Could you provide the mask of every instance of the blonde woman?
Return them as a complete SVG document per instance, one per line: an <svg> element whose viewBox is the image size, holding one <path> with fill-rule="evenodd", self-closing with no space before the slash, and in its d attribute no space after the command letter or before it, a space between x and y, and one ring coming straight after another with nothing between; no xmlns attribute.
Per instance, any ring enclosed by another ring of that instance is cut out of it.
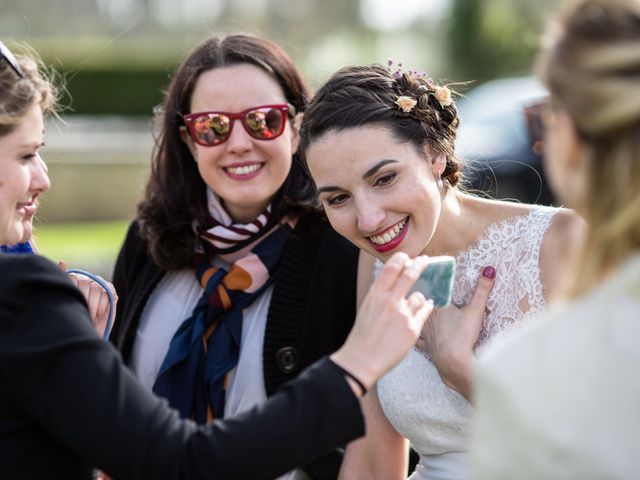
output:
<svg viewBox="0 0 640 480"><path fill-rule="evenodd" d="M587 242L564 304L556 307L545 320L490 353L478 371L476 425L473 446L472 478L640 479L640 383L637 376L640 369L640 2L636 0L584 0L570 3L557 18L539 58L539 71L550 92L550 101L543 118L546 127L547 167L554 189L561 199L581 213L590 224Z"/></svg>
<svg viewBox="0 0 640 480"><path fill-rule="evenodd" d="M33 236L33 222L39 206L39 196L50 189L50 181L47 174L48 170L46 164L38 154L32 156L34 162L39 164L39 169L44 172L39 181L38 190L28 203L23 206L24 212L22 224L23 235L19 242L9 245L0 244L0 252L29 254L38 253ZM70 272L69 277L84 296L89 307L92 320L98 333L104 335L108 322L110 307L108 294L99 284L87 276ZM24 84L15 82L16 72L10 67L0 72L0 86L6 99L14 97L23 100L28 93ZM15 102L0 109L0 136L14 127L17 120L14 114L16 108L20 109L20 104ZM0 54L8 66L10 65L9 60L14 58L12 52L0 41ZM47 99L55 97L55 90L52 84L42 83L35 83L40 88L49 88L51 92ZM112 297L117 306L117 296L112 284L103 280L105 284L110 288ZM59 267L63 270L67 269L66 262L60 260ZM34 82L39 81L34 78Z"/></svg>

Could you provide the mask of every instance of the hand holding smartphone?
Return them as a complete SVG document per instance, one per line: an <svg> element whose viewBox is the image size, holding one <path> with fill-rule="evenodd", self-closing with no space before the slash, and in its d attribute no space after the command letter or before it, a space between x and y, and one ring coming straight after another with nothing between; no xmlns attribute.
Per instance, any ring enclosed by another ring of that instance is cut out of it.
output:
<svg viewBox="0 0 640 480"><path fill-rule="evenodd" d="M422 273L414 285L411 291L420 291L424 295L426 299L432 299L436 308L442 308L450 305L452 296L456 266L455 259L450 256L435 256L429 258L428 265Z"/></svg>

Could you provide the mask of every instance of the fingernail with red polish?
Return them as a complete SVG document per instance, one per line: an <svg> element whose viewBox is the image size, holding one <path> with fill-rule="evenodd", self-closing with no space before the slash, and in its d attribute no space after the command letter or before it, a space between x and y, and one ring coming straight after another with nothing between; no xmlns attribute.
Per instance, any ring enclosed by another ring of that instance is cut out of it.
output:
<svg viewBox="0 0 640 480"><path fill-rule="evenodd" d="M492 279L495 277L496 273L496 272L495 268L491 266L488 266L484 268L482 272L482 275L487 278Z"/></svg>

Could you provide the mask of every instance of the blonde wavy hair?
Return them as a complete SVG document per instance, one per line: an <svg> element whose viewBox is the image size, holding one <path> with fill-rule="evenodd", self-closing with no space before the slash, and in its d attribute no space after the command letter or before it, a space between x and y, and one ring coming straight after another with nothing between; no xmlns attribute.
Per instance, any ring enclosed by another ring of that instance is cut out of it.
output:
<svg viewBox="0 0 640 480"><path fill-rule="evenodd" d="M559 15L549 32L538 59L538 72L550 91L552 104L558 105L569 114L581 139L588 151L589 188L590 196L585 207L587 220L590 225L589 233L579 266L568 292L573 297L583 294L624 261L634 251L640 250L640 0L581 0L572 3Z"/></svg>
<svg viewBox="0 0 640 480"><path fill-rule="evenodd" d="M19 51L24 52L15 55L24 78L20 78L5 60L0 60L0 137L12 132L15 127L20 124L34 103L38 103L45 114L55 113L57 102L58 90L51 79L53 74L46 70L37 54L27 46L21 46Z"/></svg>

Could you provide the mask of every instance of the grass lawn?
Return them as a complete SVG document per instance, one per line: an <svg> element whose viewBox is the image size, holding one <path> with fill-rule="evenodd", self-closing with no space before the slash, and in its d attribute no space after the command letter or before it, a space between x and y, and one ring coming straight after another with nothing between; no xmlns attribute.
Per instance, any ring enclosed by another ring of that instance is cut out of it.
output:
<svg viewBox="0 0 640 480"><path fill-rule="evenodd" d="M124 239L129 222L127 219L121 221L70 223L46 223L36 227L36 241L39 252L53 261L65 260L70 268L81 268L101 275L106 278L110 277L116 257Z"/></svg>

